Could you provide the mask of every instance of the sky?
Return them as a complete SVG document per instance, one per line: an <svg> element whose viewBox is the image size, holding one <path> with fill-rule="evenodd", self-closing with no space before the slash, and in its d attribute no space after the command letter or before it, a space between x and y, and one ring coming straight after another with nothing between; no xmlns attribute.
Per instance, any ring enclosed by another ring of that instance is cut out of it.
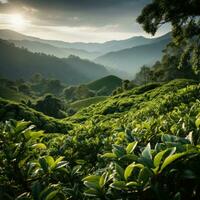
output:
<svg viewBox="0 0 200 200"><path fill-rule="evenodd" d="M61 40L71 42L103 42L111 40L120 40L135 36L142 35L148 37L152 37L144 32L139 24L137 24L136 19L144 6L151 2L151 0L0 0L0 29L9 29L28 35L38 37L44 39ZM159 30L156 36L160 36L169 31L169 27L165 26Z"/></svg>

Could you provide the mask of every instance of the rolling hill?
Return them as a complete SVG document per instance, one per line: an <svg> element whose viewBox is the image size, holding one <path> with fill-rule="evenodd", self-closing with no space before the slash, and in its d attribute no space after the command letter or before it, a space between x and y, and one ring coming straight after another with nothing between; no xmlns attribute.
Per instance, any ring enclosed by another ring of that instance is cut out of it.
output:
<svg viewBox="0 0 200 200"><path fill-rule="evenodd" d="M68 84L77 84L89 82L100 78L105 76L110 73L102 66L91 62L87 60L83 60L78 57L72 56L66 59L60 59L56 57L43 54L39 53L34 53L30 52L25 49L18 48L6 41L0 40L0 51L1 59L0 66L1 76L13 80L22 78L26 80L31 78L32 75L36 73L41 73L44 77L48 78L57 79Z"/></svg>
<svg viewBox="0 0 200 200"><path fill-rule="evenodd" d="M77 111L79 110L95 104L105 100L109 97L105 96L95 96L97 97L92 97L85 99L76 101L70 104L70 108L71 108Z"/></svg>
<svg viewBox="0 0 200 200"><path fill-rule="evenodd" d="M88 84L87 85L88 88L97 92L97 91L101 91L102 89L103 94L106 95L110 95L114 89L115 90L118 86L119 88L122 84L122 79L121 79L118 77L111 75L109 76L107 76L92 82Z"/></svg>
<svg viewBox="0 0 200 200"><path fill-rule="evenodd" d="M122 69L126 72L133 75L137 72L138 72L141 66L154 64L156 61L161 59L162 55L162 51L169 42L171 38L163 38L163 40L159 40L153 43L145 45L134 47L115 52L111 52L99 57L94 60L98 63L109 66L115 69Z"/></svg>

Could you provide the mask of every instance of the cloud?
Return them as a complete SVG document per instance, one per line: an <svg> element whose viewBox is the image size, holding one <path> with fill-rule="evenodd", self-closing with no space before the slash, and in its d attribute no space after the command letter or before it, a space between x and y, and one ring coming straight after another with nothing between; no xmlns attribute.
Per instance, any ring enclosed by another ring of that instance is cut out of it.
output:
<svg viewBox="0 0 200 200"><path fill-rule="evenodd" d="M0 0L0 4L4 4L8 3L8 0Z"/></svg>
<svg viewBox="0 0 200 200"><path fill-rule="evenodd" d="M128 18L136 17L147 2L151 0L47 0L9 0L7 8L11 10L14 9L18 10L33 18L33 22L44 26L47 25L57 25L80 26L85 25L98 26L100 27L105 25L105 23L114 24L122 19L128 20ZM6 9L4 5L5 11ZM36 12L32 11L38 11Z"/></svg>
<svg viewBox="0 0 200 200"><path fill-rule="evenodd" d="M81 40L93 40L100 41L119 38L120 39L128 37L131 35L145 35L145 34L141 27L137 24L136 19L143 7L152 0L8 0L8 2L0 5L0 13L8 14L9 13L19 13L26 17L32 26L29 30L27 29L26 33L34 34L38 36L40 32L44 36L47 29L49 37L54 38L57 33L59 37L66 38L65 41L69 38L76 41ZM0 22L1 28L3 22ZM1 2L6 0L0 0Z"/></svg>

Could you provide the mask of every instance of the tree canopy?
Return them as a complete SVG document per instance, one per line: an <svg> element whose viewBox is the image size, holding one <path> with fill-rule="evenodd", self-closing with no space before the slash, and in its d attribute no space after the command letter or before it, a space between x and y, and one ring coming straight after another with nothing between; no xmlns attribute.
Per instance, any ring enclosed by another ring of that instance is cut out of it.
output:
<svg viewBox="0 0 200 200"><path fill-rule="evenodd" d="M180 0L154 0L145 7L144 7L140 15L136 20L142 25L144 30L148 33L154 35L161 26L165 24L170 23L172 27L172 34L173 40L170 46L182 52L179 58L179 62L178 67L180 68L185 66L183 65L190 65L196 73L200 72L200 0L188 0L184 1Z"/></svg>

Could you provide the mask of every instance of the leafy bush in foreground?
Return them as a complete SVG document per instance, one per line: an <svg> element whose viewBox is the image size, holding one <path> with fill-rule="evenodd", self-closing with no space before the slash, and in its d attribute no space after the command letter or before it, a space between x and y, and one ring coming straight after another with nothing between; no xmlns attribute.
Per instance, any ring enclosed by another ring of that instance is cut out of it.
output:
<svg viewBox="0 0 200 200"><path fill-rule="evenodd" d="M145 200L162 199L166 200L171 199L177 200L178 199L198 199L200 192L200 173L199 169L200 159L200 147L192 144L191 135L188 136L189 139L180 138L175 136L167 135L163 135L159 144L158 142L152 150L150 143L145 147L138 145L137 140L130 143L124 148L123 146L113 145L112 152L103 154L102 158L106 158L113 161L109 162L108 163L107 167L102 175L97 172L97 175L92 175L88 176L83 179L84 183L87 188L85 191L85 195L98 199L132 199Z"/></svg>
<svg viewBox="0 0 200 200"><path fill-rule="evenodd" d="M0 142L1 146L0 151L0 199L34 199L38 200L63 199L70 199L70 195L78 199L79 197L80 190L78 190L80 179L80 166L75 166L71 169L64 156L60 156L57 151L57 155L51 155L51 148L48 144L48 139L42 131L34 131L29 122L17 122L11 121L1 126Z"/></svg>
<svg viewBox="0 0 200 200"><path fill-rule="evenodd" d="M78 145L78 141L72 141L65 135L62 137L58 135L50 136L41 131L34 131L29 122L19 122L11 121L1 125L0 144L0 199L16 199L20 200L25 199L44 200L56 199L60 200L71 199L134 199L142 200L161 199L196 199L199 197L200 185L200 174L199 170L200 158L200 149L199 145L194 145L192 134L190 134L185 138L164 134L162 136L153 148L150 143L145 146L139 142L138 134L132 135L126 134L126 138L128 142L126 145L112 145L112 152L105 152L98 158L98 167L92 168L91 161L78 159L75 153L77 147L79 152L87 150ZM197 128L199 131L200 124L199 117L196 121ZM86 188L84 193L83 182ZM71 150L71 146L74 142L74 146ZM92 156L96 152L90 152ZM95 175L87 175L95 172Z"/></svg>

